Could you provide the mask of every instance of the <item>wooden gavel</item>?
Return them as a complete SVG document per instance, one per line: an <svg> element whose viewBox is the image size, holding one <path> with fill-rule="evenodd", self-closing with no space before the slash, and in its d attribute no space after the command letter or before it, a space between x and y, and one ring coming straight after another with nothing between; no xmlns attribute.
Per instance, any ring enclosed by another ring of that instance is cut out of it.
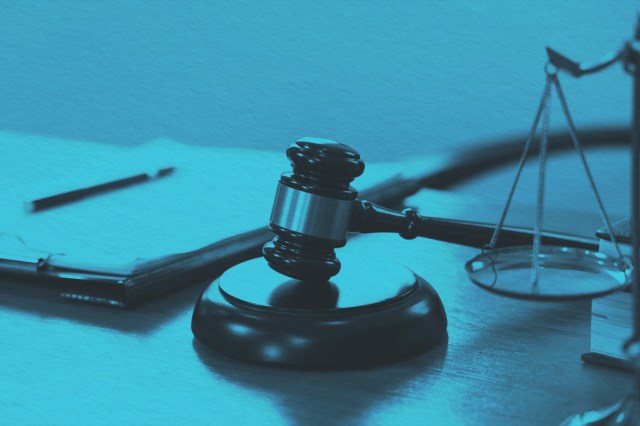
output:
<svg viewBox="0 0 640 426"><path fill-rule="evenodd" d="M270 221L270 228L276 235L273 240L264 245L262 252L264 257L273 269L287 276L306 281L326 281L339 272L340 264L334 250L346 245L349 232L365 233L384 232L398 233L404 239L413 239L419 236L474 247L483 247L490 239L495 227L491 224L423 217L413 209L397 211L382 207L370 202L357 199L358 191L349 184L364 172L365 166L358 152L349 146L321 138L303 138L291 145L286 152L294 172L284 173L280 178ZM499 247L532 244L533 232L525 228L503 227L500 236ZM548 245L569 245L590 249L594 249L592 240L555 233L544 232L541 241Z"/></svg>

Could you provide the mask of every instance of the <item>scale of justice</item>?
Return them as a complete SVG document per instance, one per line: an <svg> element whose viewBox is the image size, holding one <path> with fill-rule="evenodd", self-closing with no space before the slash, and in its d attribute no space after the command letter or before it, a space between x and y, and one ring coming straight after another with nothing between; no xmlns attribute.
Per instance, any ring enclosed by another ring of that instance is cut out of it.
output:
<svg viewBox="0 0 640 426"><path fill-rule="evenodd" d="M286 149L293 171L281 175L269 223L276 237L263 247L263 256L234 266L212 283L199 299L192 318L192 331L199 341L221 353L252 362L298 368L360 368L398 360L441 344L447 340L447 321L445 309L436 291L427 281L403 266L370 261L367 257L344 248L339 261L334 250L346 246L349 233L391 232L407 239L423 237L478 247L481 251L464 266L471 282L490 292L513 298L543 301L594 298L632 286L634 294L634 333L625 346L632 360L640 367L640 278L639 270L640 158L640 17L634 38L614 54L595 64L579 64L549 48L544 90L505 205L496 226L422 217L414 210L394 211L360 199L351 182L364 172L364 164L357 151L349 146L318 138L303 138ZM632 256L623 256L588 165L558 75L561 71L577 78L606 68L619 62L634 79L633 114L631 138L632 173ZM585 171L605 227L617 250L617 257L599 253L579 238L543 232L545 179L549 139L551 98L555 90L567 122L572 143ZM534 229L506 228L504 224L522 171L536 141L540 144L536 215ZM640 424L640 368L636 368L638 392L613 406L580 414L567 420L565 424Z"/></svg>

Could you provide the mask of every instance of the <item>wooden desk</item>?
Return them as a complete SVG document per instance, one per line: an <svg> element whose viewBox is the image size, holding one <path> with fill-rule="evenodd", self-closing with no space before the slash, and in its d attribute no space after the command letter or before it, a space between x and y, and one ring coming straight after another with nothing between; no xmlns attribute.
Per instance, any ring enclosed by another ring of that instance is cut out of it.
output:
<svg viewBox="0 0 640 426"><path fill-rule="evenodd" d="M390 260L404 262L433 284L443 299L449 319L449 344L402 362L365 371L312 372L277 369L240 362L217 355L195 341L190 330L192 307L203 286L195 286L129 311L64 302L53 297L33 298L34 290L5 281L0 292L0 313L2 358L0 376L0 423L5 424L201 424L232 425L279 424L310 425L318 424L553 425L578 411L618 400L632 388L629 374L582 364L579 355L589 347L590 302L540 304L506 299L489 294L468 283L462 264L476 253L473 249L425 240L404 241L394 236L369 236L351 240L350 245L385 244Z"/></svg>

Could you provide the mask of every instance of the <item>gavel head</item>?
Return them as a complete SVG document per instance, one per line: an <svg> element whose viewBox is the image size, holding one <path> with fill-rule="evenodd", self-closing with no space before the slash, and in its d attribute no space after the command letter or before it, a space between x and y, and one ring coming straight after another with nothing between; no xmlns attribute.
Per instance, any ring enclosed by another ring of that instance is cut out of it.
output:
<svg viewBox="0 0 640 426"><path fill-rule="evenodd" d="M273 269L287 276L306 281L325 281L339 272L341 264L336 257L334 249L345 245L352 213L358 193L350 184L353 179L361 175L364 170L364 164L357 151L346 145L319 138L303 138L291 145L286 152L293 168L293 172L283 174L280 179L270 221L270 228L277 236L263 247L263 255Z"/></svg>

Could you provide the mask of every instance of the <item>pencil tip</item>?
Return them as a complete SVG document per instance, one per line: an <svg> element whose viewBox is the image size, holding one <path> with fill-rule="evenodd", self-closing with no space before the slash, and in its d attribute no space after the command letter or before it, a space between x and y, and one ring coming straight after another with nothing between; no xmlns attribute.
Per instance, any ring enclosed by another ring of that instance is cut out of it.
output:
<svg viewBox="0 0 640 426"><path fill-rule="evenodd" d="M171 174L175 171L175 167L171 166L173 167L169 167L163 168L159 170L158 171L156 175L158 177L163 177Z"/></svg>

